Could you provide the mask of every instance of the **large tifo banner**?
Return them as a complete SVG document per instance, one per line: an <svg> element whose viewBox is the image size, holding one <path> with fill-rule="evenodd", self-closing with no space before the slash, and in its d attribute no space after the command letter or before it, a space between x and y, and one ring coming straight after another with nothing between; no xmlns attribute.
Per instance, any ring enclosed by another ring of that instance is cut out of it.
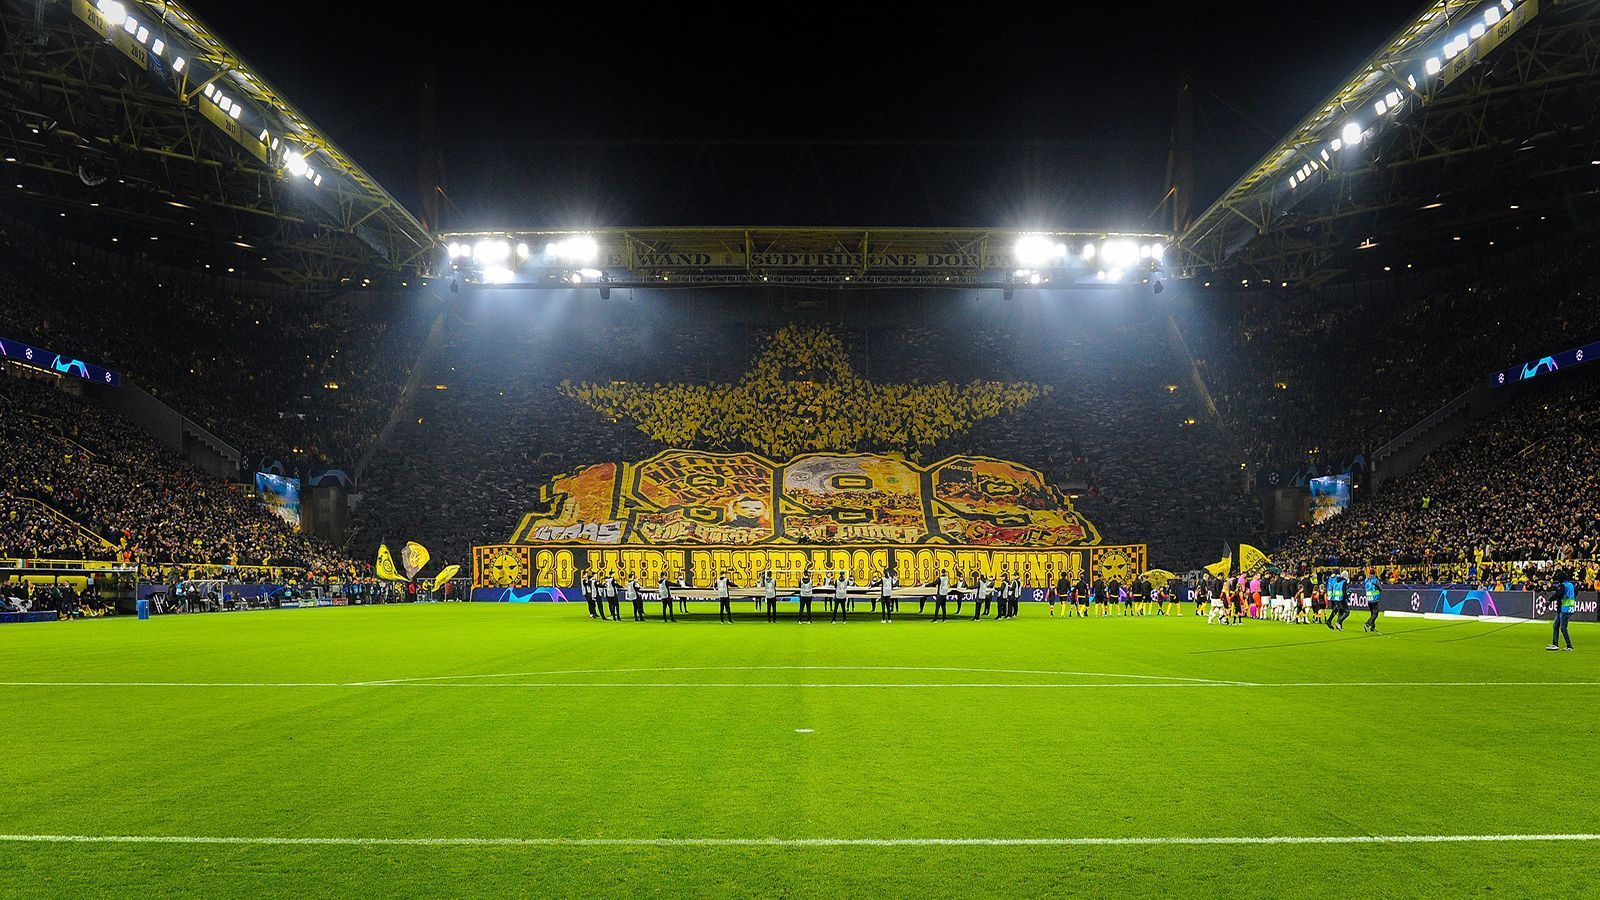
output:
<svg viewBox="0 0 1600 900"><path fill-rule="evenodd" d="M613 546L809 544L820 545L931 544L945 543L974 546L1082 546L1099 544L1100 534L1040 472L1016 463L982 457L955 456L923 467L897 455L812 453L779 464L755 453L719 453L671 450L637 463L610 463L588 466L542 487L536 510L525 516L508 543Z"/></svg>
<svg viewBox="0 0 1600 900"><path fill-rule="evenodd" d="M1146 545L1028 548L953 546L837 547L766 546L762 547L534 547L524 544L475 546L473 556L473 599L510 601L575 599L574 589L583 571L591 569L602 577L614 573L621 581L631 576L651 590L661 576L701 587L710 586L719 573L726 573L735 585L751 587L759 573L772 569L780 588L792 588L806 568L825 575L845 569L857 584L866 585L891 568L905 586L929 583L946 571L964 580L969 575L1019 574L1025 587L1043 589L1055 585L1063 572L1074 582L1084 573L1127 582L1148 568Z"/></svg>
<svg viewBox="0 0 1600 900"><path fill-rule="evenodd" d="M261 499L276 514L297 529L300 525L300 485L298 479L285 477L262 472L256 472L256 490Z"/></svg>

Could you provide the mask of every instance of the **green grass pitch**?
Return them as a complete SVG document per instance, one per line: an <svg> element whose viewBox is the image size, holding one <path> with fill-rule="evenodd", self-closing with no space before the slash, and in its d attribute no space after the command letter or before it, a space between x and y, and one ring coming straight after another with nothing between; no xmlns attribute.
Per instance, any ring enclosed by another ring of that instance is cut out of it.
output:
<svg viewBox="0 0 1600 900"><path fill-rule="evenodd" d="M1548 626L1390 619L1371 637L1353 615L1346 632L1265 622L1209 627L1191 617L1062 621L1029 604L1018 621L878 622L863 610L847 625L758 622L744 601L738 624L719 625L710 603L679 624L589 621L581 606L441 605L303 610L0 627L0 747L6 755L0 814L0 896L348 896L352 895L717 896L1600 896L1600 840L1191 844L1165 838L1578 835L1600 833L1600 627L1574 624L1577 653L1547 653ZM253 839L242 843L40 842L45 835ZM966 845L938 839L1136 839L1128 843ZM283 838L356 839L349 843L284 843Z"/></svg>

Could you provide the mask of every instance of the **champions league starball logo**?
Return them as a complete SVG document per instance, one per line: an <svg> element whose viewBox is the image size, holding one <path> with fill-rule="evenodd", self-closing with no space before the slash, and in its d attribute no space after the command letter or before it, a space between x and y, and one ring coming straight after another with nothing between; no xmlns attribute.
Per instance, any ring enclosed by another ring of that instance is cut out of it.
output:
<svg viewBox="0 0 1600 900"><path fill-rule="evenodd" d="M1411 596L1410 605L1413 612L1420 611L1422 604L1420 594L1414 592Z"/></svg>

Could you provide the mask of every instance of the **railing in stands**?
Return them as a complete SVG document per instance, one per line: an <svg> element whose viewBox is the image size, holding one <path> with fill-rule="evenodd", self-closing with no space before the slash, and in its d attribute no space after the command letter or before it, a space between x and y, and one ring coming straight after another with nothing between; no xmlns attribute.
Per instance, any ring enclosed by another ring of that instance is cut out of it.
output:
<svg viewBox="0 0 1600 900"><path fill-rule="evenodd" d="M1417 422L1375 450L1372 457L1375 462L1380 461L1393 455L1413 440L1422 435L1450 416L1463 409L1477 388L1471 388Z"/></svg>

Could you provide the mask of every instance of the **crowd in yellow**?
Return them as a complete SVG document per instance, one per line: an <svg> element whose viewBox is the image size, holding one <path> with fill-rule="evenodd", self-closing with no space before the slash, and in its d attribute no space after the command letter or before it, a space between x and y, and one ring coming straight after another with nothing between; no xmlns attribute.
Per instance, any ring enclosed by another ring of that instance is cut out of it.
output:
<svg viewBox="0 0 1600 900"><path fill-rule="evenodd" d="M881 384L862 379L851 367L845 346L837 335L823 328L789 325L775 331L750 370L736 384L561 383L561 392L614 420L632 419L647 436L671 446L754 450L775 458L786 458L804 452L900 449L909 453L970 429L978 422L1025 405L1049 390L1045 385L991 381Z"/></svg>

